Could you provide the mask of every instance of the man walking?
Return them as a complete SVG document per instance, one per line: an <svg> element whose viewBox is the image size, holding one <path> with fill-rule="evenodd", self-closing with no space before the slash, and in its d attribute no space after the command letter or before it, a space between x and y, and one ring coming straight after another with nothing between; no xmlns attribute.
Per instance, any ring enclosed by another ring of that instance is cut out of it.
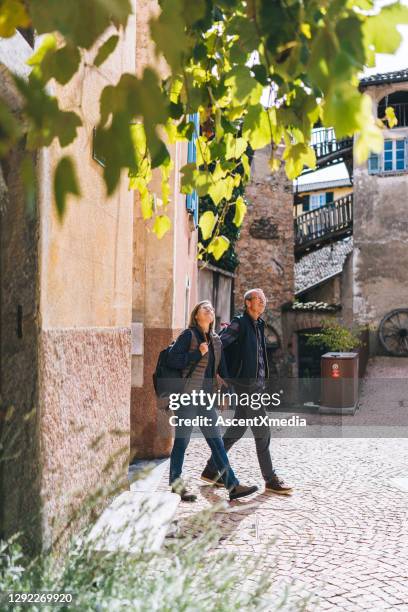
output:
<svg viewBox="0 0 408 612"><path fill-rule="evenodd" d="M255 411L248 405L248 401L244 404L239 401L243 393L262 393L269 375L264 330L264 321L260 318L266 307L266 299L263 291L258 288L247 291L244 296L244 314L233 318L232 322L220 333L230 378L234 381L235 389L238 395L238 404L235 411L234 419L237 423L239 419L246 420L258 416L262 418L266 413L263 407ZM273 469L269 447L270 443L270 428L266 424L251 426L255 441L257 454L260 467L265 483L265 493L273 493L287 495L292 493L292 488L286 484L278 477ZM247 424L229 426L223 437L224 447L227 452L244 434L247 429ZM215 465L211 457L201 475L202 479L218 486L223 486Z"/></svg>

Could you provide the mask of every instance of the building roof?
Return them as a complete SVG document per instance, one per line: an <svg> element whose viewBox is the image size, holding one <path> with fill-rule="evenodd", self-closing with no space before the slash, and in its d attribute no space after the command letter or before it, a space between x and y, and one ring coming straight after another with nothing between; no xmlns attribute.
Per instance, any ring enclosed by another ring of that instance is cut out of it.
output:
<svg viewBox="0 0 408 612"><path fill-rule="evenodd" d="M341 309L341 304L329 304L325 302L315 302L317 301L303 303L295 301L290 306L286 308L286 310L299 311L305 311L309 312L312 311L323 312L335 312Z"/></svg>
<svg viewBox="0 0 408 612"><path fill-rule="evenodd" d="M295 264L295 295L299 295L321 284L342 272L347 255L353 250L353 240L351 236L332 244L315 250L304 256Z"/></svg>
<svg viewBox="0 0 408 612"><path fill-rule="evenodd" d="M297 185L297 190L295 185L293 189L299 193L313 191L319 191L337 187L344 187L351 186L352 184L349 178L339 178L341 179L336 179L317 182L313 182L301 184Z"/></svg>
<svg viewBox="0 0 408 612"><path fill-rule="evenodd" d="M391 72L381 73L370 75L363 77L360 81L360 87L363 88L373 85L390 84L388 83L407 82L408 80L408 68L400 70Z"/></svg>

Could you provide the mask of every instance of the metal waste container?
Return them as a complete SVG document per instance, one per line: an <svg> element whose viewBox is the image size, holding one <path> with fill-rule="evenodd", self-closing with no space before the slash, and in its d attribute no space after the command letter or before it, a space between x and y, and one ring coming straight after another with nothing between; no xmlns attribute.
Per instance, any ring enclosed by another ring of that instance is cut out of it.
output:
<svg viewBox="0 0 408 612"><path fill-rule="evenodd" d="M359 383L358 374L359 368L358 353L352 352L331 352L324 354L321 358L321 371L322 375L321 386L321 400L320 404L322 409L329 408L328 412L344 414L354 414L358 404L358 390Z"/></svg>

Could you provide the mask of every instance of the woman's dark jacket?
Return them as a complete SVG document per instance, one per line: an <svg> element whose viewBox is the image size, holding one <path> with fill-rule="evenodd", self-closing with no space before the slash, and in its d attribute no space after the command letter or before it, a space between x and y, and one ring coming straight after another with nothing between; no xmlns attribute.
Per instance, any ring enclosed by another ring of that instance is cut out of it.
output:
<svg viewBox="0 0 408 612"><path fill-rule="evenodd" d="M169 352L167 362L170 367L182 370L184 378L190 370L193 365L196 366L184 391L187 392L192 388L199 389L203 388L207 391L213 391L216 386L216 382L215 378L217 373L223 378L228 378L228 374L222 349L222 344L218 335L213 332L210 336L209 349L205 355L202 355L198 347L200 343L208 341L198 327L188 328L182 332Z"/></svg>

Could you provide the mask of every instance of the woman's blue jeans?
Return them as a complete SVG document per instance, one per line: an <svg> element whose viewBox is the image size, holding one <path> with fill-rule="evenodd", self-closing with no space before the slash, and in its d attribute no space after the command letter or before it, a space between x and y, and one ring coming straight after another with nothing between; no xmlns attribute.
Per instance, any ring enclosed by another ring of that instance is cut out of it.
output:
<svg viewBox="0 0 408 612"><path fill-rule="evenodd" d="M189 406L187 407L181 407L174 413L181 419L191 419L197 416L207 417L207 424L200 426L201 431L212 453L212 458L215 465L222 478L224 485L228 490L239 484L239 482L230 465L218 427L216 424L217 418L217 411L213 408L208 411L205 407L197 406ZM181 477L185 453L191 437L193 426L185 425L183 421L175 427L175 437L170 459L170 473L169 480L171 484Z"/></svg>

